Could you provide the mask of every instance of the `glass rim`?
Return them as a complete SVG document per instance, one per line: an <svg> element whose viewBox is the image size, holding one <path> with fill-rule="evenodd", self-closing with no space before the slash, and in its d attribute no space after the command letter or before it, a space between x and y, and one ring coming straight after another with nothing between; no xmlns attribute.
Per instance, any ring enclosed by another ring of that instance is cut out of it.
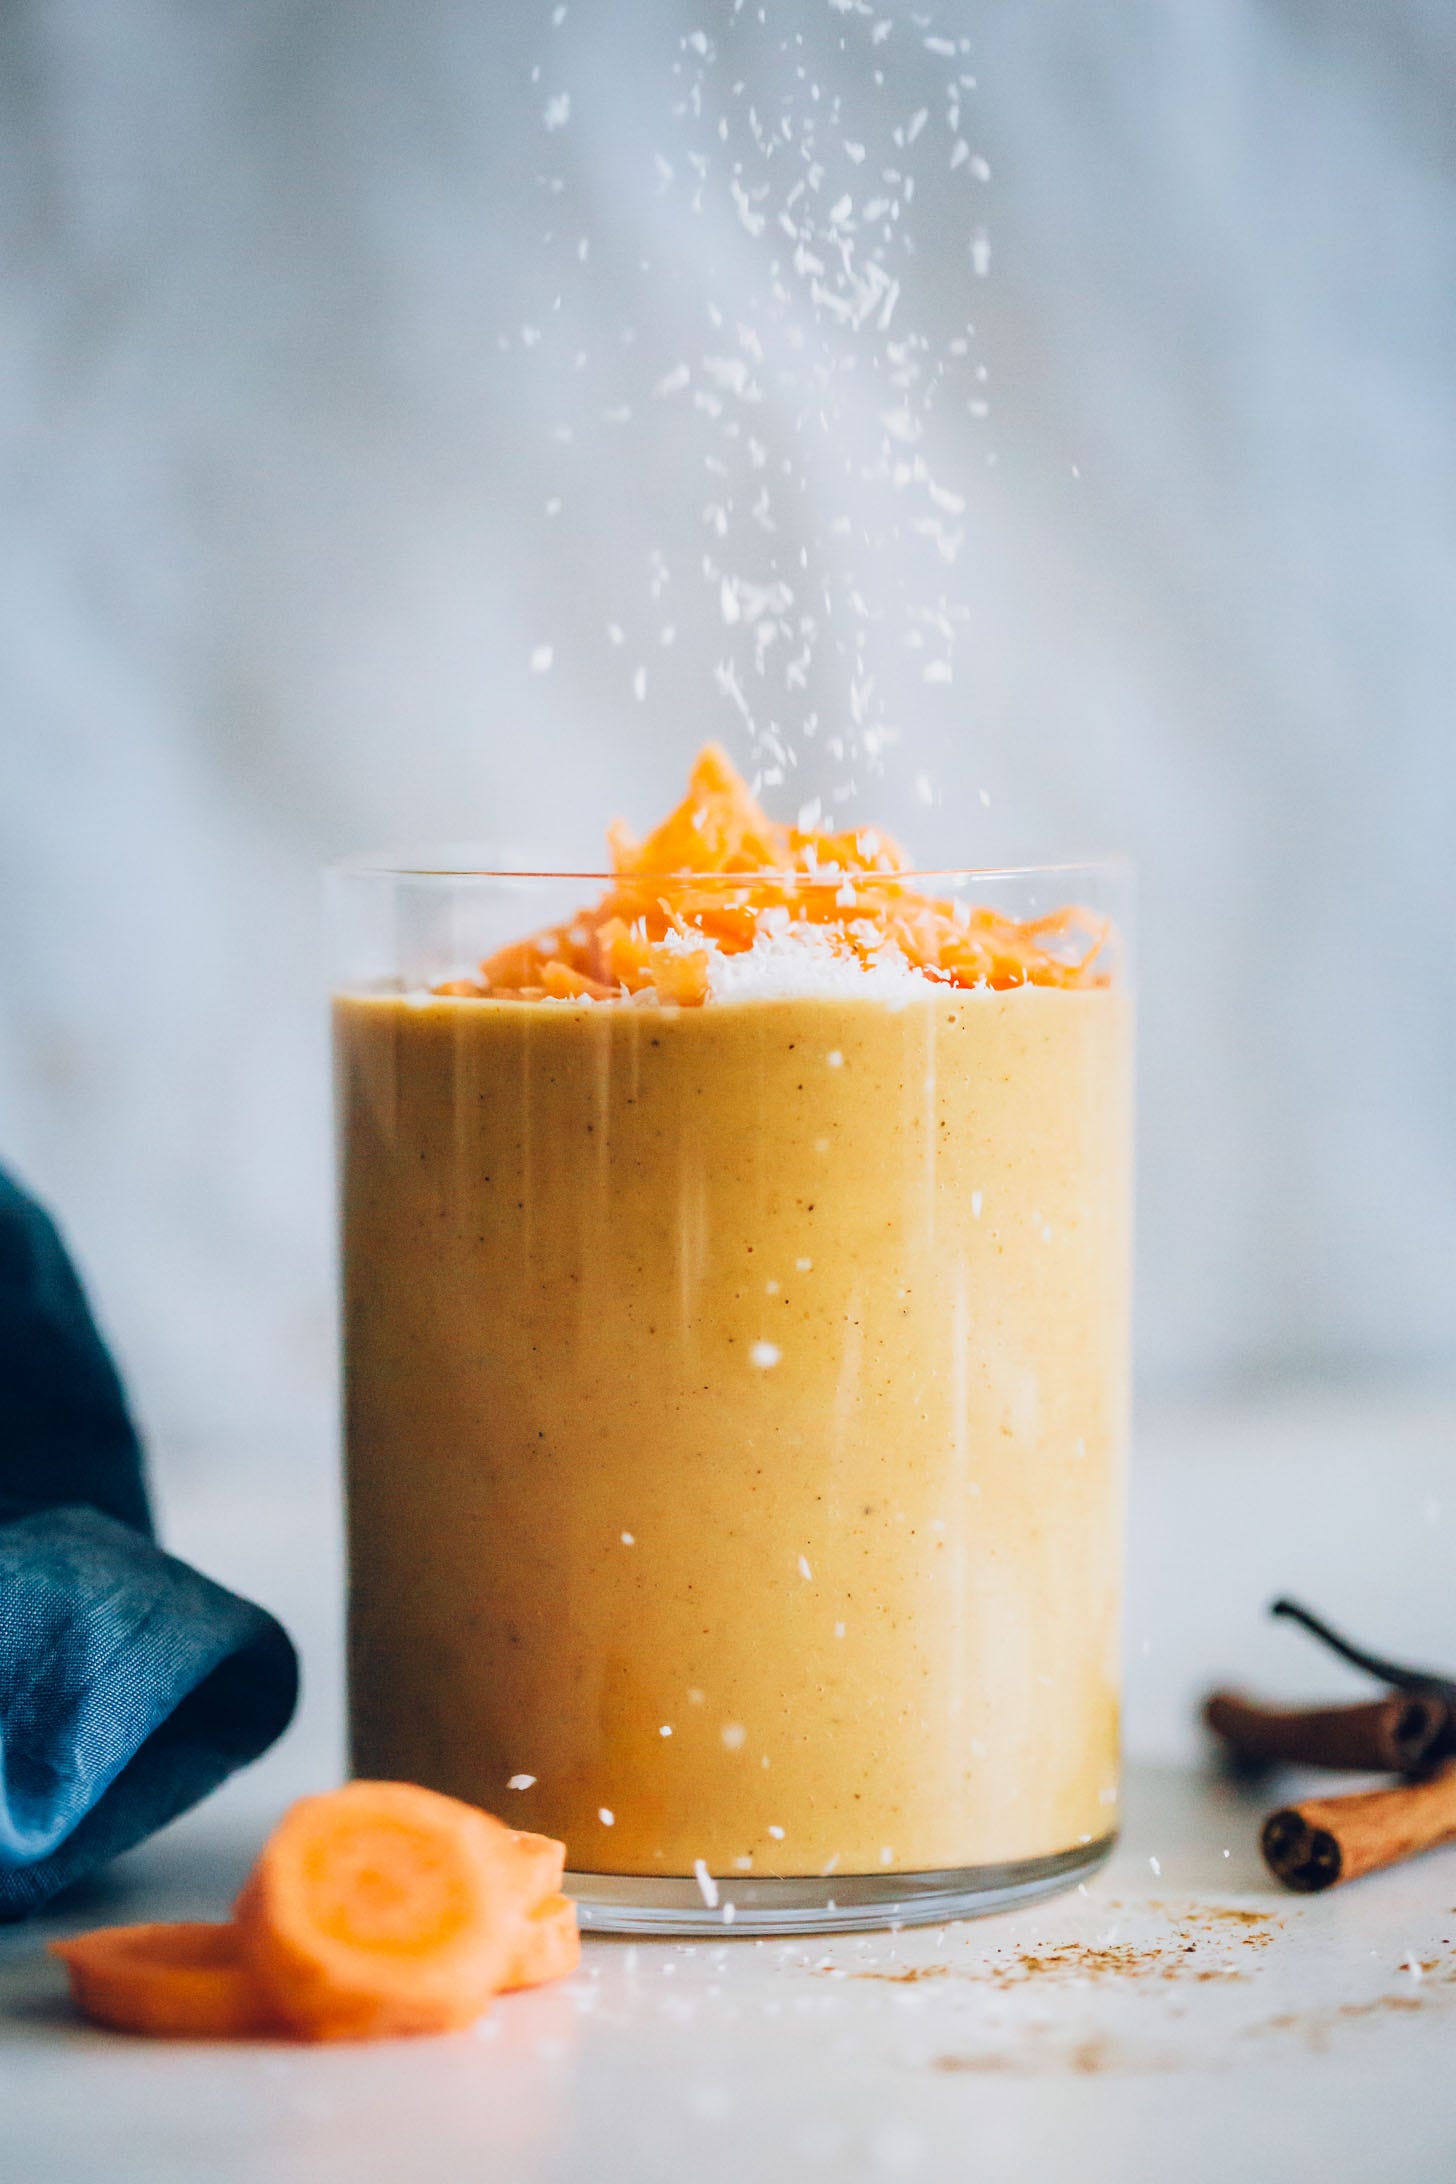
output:
<svg viewBox="0 0 1456 2184"><path fill-rule="evenodd" d="M730 872L670 869L623 872L572 867L515 867L433 860L427 850L408 860L403 852L357 853L329 861L324 869L328 878L463 881L507 881L574 882L606 886L657 882L698 887L751 887L758 883L841 886L847 878L856 886L941 880L996 881L1054 879L1074 875L1100 875L1126 881L1135 871L1130 855L1121 852L1043 863L962 866L930 865L901 870L826 870L822 875L773 867Z"/></svg>

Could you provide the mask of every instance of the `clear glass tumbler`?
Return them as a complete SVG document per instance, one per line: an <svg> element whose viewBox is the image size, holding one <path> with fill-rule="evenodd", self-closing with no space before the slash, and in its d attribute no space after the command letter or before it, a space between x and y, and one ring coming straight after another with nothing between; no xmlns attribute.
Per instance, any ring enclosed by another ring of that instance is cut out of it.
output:
<svg viewBox="0 0 1456 2184"><path fill-rule="evenodd" d="M585 1925L646 1933L796 1932L965 1916L1068 1884L1105 1856L1117 1828L1120 1607L1128 1372L1132 1020L1126 875L1118 865L919 876L927 894L1032 920L1071 902L1106 925L1096 984L952 988L921 977L761 978L700 1007L437 992L494 949L572 915L604 878L479 871L465 858L417 866L352 863L333 872L334 1008L342 1224L351 1723L357 1772L418 1780L564 1840Z"/></svg>

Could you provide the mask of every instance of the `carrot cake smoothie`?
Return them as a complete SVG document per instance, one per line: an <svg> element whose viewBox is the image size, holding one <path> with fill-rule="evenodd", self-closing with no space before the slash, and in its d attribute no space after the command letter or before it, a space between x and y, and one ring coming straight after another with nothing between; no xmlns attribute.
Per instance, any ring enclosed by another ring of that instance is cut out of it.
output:
<svg viewBox="0 0 1456 2184"><path fill-rule="evenodd" d="M1116 1828L1122 1473L1126 1420L1131 1025L1115 934L1076 905L1020 923L949 885L911 877L883 837L813 835L771 824L719 752L706 751L681 809L640 845L617 833L606 900L453 976L359 984L335 998L343 1198L352 1723L357 1771L420 1781L565 1839L577 1873L694 1881L697 1909L773 1898L757 1884L813 1877L827 1900L849 1877L934 1875L974 1896L979 1868L1072 1871Z"/></svg>

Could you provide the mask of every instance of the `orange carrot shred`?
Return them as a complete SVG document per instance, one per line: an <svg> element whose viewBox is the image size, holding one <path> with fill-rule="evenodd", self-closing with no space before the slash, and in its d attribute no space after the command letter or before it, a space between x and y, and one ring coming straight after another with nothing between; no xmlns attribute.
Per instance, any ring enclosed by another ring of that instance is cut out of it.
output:
<svg viewBox="0 0 1456 2184"><path fill-rule="evenodd" d="M657 944L647 950L653 982L661 1001L679 1006L696 1008L707 1001L709 989L709 956L702 950L685 952Z"/></svg>
<svg viewBox="0 0 1456 2184"><path fill-rule="evenodd" d="M607 831L616 881L604 899L569 923L508 944L483 962L480 974L492 998L616 1000L650 990L662 1003L696 1008L710 999L713 954L736 955L752 948L770 914L781 926L813 927L835 952L867 964L885 947L895 948L929 980L953 987L1090 986L1108 983L1106 972L1096 968L1111 929L1075 903L1024 923L985 908L934 900L915 891L905 877L907 861L899 846L876 827L832 832L787 827L770 820L721 747L708 743L697 756L683 801L640 842L618 821ZM468 981L452 980L433 989L452 996L481 990ZM696 935L709 944L700 950L682 944Z"/></svg>
<svg viewBox="0 0 1456 2184"><path fill-rule="evenodd" d="M546 964L542 973L542 982L548 995L558 999L589 997L597 999L614 998L615 989L561 962L553 961Z"/></svg>

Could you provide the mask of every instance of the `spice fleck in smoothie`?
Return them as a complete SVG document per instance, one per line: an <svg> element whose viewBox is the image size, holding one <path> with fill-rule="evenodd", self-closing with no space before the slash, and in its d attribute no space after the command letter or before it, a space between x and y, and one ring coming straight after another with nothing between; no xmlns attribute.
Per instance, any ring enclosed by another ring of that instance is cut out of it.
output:
<svg viewBox="0 0 1456 2184"><path fill-rule="evenodd" d="M1073 907L1022 923L909 878L882 836L815 836L769 823L720 752L708 750L678 811L641 845L614 839L615 882L602 904L426 988L341 991L336 1001L344 1235L352 1719L358 1772L411 1779L498 1810L511 1784L517 1825L564 1838L578 1873L693 1882L696 1905L774 1900L759 1883L812 1879L794 1900L827 1902L856 1875L914 1894L904 1877L933 1873L971 1904L990 1867L1061 1877L1089 1863L1116 1827L1118 1643L1128 1301L1130 1007L1106 924ZM600 1897L631 1909L636 1884L625 1877Z"/></svg>

